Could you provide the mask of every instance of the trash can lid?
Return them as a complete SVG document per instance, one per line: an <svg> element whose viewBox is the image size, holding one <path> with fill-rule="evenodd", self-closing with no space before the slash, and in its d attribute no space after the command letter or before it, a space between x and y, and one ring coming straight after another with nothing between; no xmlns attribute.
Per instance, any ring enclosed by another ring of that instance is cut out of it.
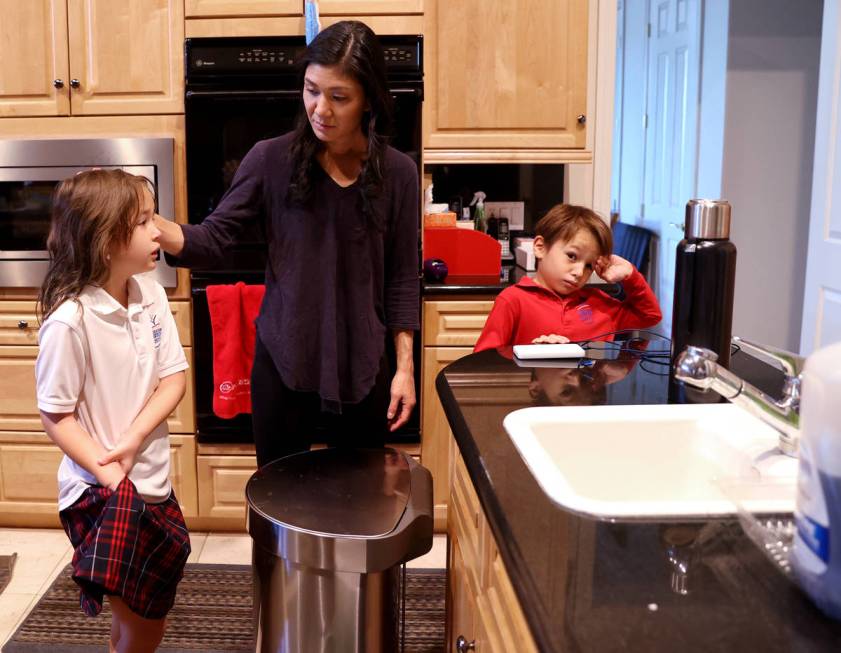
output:
<svg viewBox="0 0 841 653"><path fill-rule="evenodd" d="M410 470L405 454L393 449L344 449L332 448L299 453L279 459L263 467L252 476L246 487L246 496L249 507L267 519L294 530L337 536L376 538L387 535L396 528L406 508L410 493Z"/></svg>

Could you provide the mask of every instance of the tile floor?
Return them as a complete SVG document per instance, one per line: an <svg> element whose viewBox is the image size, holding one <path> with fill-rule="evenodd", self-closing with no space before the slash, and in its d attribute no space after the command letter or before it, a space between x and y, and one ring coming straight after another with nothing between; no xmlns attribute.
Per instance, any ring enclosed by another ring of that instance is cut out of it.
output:
<svg viewBox="0 0 841 653"><path fill-rule="evenodd" d="M14 529L0 528L0 555L18 554L10 583L0 595L0 646L6 642L62 569L71 560L72 552L65 533L59 529ZM249 564L251 559L251 540L247 534L193 532L191 536L192 554L187 562L241 564ZM446 535L435 535L432 550L427 554L409 563L409 567L441 568L446 565Z"/></svg>

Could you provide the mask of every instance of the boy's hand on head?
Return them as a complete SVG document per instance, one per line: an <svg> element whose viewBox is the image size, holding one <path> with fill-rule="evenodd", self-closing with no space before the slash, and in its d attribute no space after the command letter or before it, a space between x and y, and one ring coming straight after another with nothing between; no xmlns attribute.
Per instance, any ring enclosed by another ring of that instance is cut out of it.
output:
<svg viewBox="0 0 841 653"><path fill-rule="evenodd" d="M624 280L631 275L634 269L632 264L625 259L616 255L612 255L609 257L602 257L598 259L594 265L595 272L605 281L609 283L618 283Z"/></svg>
<svg viewBox="0 0 841 653"><path fill-rule="evenodd" d="M545 335L542 335L532 340L532 344L565 344L570 342L569 338L561 335L555 334L549 334Z"/></svg>

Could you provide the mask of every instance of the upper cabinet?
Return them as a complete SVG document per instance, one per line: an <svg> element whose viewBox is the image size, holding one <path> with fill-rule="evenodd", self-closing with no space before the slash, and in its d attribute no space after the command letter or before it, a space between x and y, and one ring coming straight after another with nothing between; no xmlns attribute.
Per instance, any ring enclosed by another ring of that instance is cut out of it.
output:
<svg viewBox="0 0 841 653"><path fill-rule="evenodd" d="M181 54L184 36L183 0L126 0L116 3L110 0L0 0L0 50L4 53L0 65L0 116L30 116L183 113L183 67Z"/></svg>
<svg viewBox="0 0 841 653"><path fill-rule="evenodd" d="M570 158L563 153L585 147L588 60L588 0L458 0L425 0L425 50L432 55L425 58L424 157L426 163L463 161L564 161Z"/></svg>
<svg viewBox="0 0 841 653"><path fill-rule="evenodd" d="M67 13L66 0L0 0L0 108L0 116L28 116L65 115L69 113L69 96L66 89L69 83L67 49Z"/></svg>
<svg viewBox="0 0 841 653"><path fill-rule="evenodd" d="M225 17L248 16L269 16L288 15L299 16L303 15L304 0L184 0L187 18L200 17Z"/></svg>

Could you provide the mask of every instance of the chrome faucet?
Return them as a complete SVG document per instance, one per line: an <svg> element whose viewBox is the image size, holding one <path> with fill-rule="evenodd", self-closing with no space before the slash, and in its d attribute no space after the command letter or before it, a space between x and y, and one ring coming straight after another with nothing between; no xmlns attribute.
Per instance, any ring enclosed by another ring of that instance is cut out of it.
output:
<svg viewBox="0 0 841 653"><path fill-rule="evenodd" d="M711 389L770 425L780 432L780 451L796 458L799 439L799 418L801 373L805 359L793 353L754 343L734 336L732 342L747 352L775 363L781 368L785 376L782 399L775 400L717 363L718 354L701 347L689 346L677 356L674 368L676 379L702 389Z"/></svg>

